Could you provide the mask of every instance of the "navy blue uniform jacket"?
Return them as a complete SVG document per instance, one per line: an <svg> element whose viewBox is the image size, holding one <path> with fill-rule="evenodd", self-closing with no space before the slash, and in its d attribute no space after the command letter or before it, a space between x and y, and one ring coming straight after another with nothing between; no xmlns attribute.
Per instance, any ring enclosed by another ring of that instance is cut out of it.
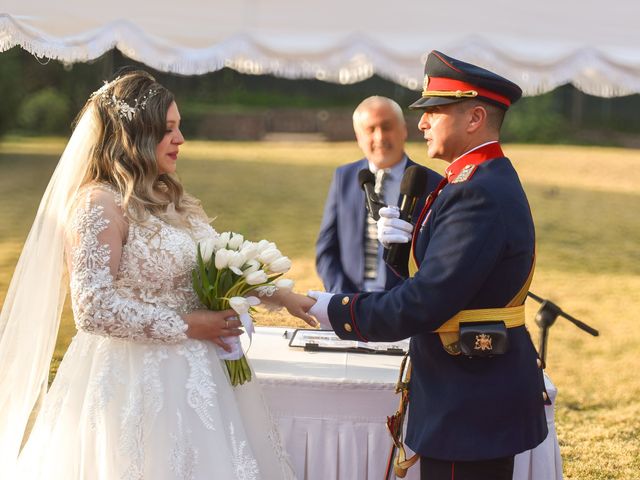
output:
<svg viewBox="0 0 640 480"><path fill-rule="evenodd" d="M482 358L449 355L444 349L437 334L430 333L461 310L503 307L517 294L529 274L534 252L534 228L528 203L517 174L507 158L502 157L482 162L468 181L447 184L433 203L430 214L415 239L414 252L420 267L416 275L387 292L334 295L329 303L329 317L336 332L341 338L375 341L394 341L411 337L410 352L413 368L410 386L410 402L406 442L414 451L430 458L467 461L504 457L530 449L542 442L547 434L543 397L544 385L542 372L537 363L537 354L525 326L509 329L510 349L505 355Z"/></svg>
<svg viewBox="0 0 640 480"><path fill-rule="evenodd" d="M358 171L368 168L367 158L338 167L334 174L325 205L323 218L316 245L316 268L327 292L356 292L363 289L364 281L364 241L366 218L365 195L358 182ZM438 173L424 167L428 171L426 193L417 205L423 204L426 197L438 184L442 178ZM387 267L386 288L388 289L403 281ZM420 213L418 207L414 213L414 223ZM418 164L408 159L406 167Z"/></svg>

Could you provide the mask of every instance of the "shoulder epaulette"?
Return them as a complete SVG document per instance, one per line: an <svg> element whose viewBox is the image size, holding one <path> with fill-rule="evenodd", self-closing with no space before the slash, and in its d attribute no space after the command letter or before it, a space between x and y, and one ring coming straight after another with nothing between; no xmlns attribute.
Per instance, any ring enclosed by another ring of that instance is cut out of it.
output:
<svg viewBox="0 0 640 480"><path fill-rule="evenodd" d="M477 169L477 165L471 164L469 164L464 167L457 176L451 183L460 183L469 180Z"/></svg>

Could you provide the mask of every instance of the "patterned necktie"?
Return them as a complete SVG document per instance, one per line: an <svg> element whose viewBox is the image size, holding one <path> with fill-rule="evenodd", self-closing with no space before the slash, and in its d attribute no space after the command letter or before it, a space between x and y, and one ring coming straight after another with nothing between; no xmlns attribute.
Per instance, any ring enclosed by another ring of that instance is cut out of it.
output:
<svg viewBox="0 0 640 480"><path fill-rule="evenodd" d="M379 169L375 175L375 184L374 189L380 200L384 203L386 203L384 197L384 183L388 177L388 171L384 169Z"/></svg>
<svg viewBox="0 0 640 480"><path fill-rule="evenodd" d="M364 265L364 278L367 280L376 280L378 272L378 252L379 246L377 238L377 228L376 221L368 214L365 232ZM375 192L383 203L386 203L384 196L384 184L388 176L387 170L379 169L375 175L376 179L374 189Z"/></svg>

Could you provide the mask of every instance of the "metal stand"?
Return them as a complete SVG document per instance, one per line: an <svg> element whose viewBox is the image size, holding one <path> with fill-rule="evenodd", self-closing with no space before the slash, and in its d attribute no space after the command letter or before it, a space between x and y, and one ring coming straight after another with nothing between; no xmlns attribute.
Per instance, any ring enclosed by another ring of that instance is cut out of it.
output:
<svg viewBox="0 0 640 480"><path fill-rule="evenodd" d="M539 346L538 351L542 361L546 366L546 359L548 336L550 327L554 324L558 316L561 316L568 320L582 330L593 336L599 336L599 332L595 329L564 312L561 308L552 302L538 296L531 292L528 292L528 296L541 304L540 308L536 314L535 319L536 323L540 328Z"/></svg>

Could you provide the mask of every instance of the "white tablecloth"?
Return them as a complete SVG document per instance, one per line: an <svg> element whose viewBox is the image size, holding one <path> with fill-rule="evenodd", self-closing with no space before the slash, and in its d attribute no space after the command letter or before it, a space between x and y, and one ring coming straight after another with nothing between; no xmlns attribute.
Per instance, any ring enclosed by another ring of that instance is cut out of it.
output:
<svg viewBox="0 0 640 480"><path fill-rule="evenodd" d="M248 356L263 389L267 401L280 428L285 445L300 480L382 480L391 444L391 440L386 427L386 417L397 410L398 396L394 392L401 357L397 356L328 352L307 352L300 348L289 348L285 332L291 336L292 330L278 327L257 327ZM536 450L517 455L514 478L518 480L560 480L562 476L561 460L553 418L553 406L549 406L546 411L550 434ZM405 478L411 480L419 479L419 466L414 466ZM548 394L555 400L556 388L546 377Z"/></svg>

